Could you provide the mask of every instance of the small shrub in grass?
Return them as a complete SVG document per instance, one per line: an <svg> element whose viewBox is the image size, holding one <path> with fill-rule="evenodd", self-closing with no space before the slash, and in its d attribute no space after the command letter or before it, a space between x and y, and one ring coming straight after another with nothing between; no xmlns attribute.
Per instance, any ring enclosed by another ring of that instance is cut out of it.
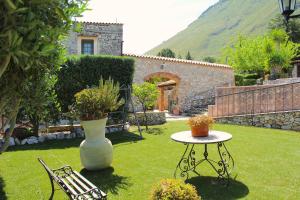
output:
<svg viewBox="0 0 300 200"><path fill-rule="evenodd" d="M164 179L159 182L159 183L155 185L151 193L151 195L150 199L153 200L197 200L202 199L198 195L196 190L195 187L190 184L185 184L182 180L170 179Z"/></svg>

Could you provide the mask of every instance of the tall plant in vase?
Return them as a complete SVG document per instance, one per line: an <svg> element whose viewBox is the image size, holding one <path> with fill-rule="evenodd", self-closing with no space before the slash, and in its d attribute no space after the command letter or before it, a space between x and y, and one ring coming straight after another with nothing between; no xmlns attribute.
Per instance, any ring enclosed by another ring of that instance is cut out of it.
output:
<svg viewBox="0 0 300 200"><path fill-rule="evenodd" d="M105 80L105 81L101 78L99 82L99 86L97 88L93 88L85 89L75 94L75 108L76 112L80 119L82 125L85 131L85 138L80 145L80 154L81 162L84 167L89 170L96 170L106 168L110 166L112 162L113 154L111 141L105 137L105 129L107 118L109 112L117 110L120 106L124 104L124 100L119 98L119 83L115 83L112 79Z"/></svg>

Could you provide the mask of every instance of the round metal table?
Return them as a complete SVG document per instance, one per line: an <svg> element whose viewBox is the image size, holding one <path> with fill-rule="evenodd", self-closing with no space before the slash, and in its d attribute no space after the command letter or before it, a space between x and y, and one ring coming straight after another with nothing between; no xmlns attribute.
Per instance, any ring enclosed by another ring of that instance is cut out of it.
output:
<svg viewBox="0 0 300 200"><path fill-rule="evenodd" d="M225 147L225 142L232 139L232 135L225 132L217 131L211 130L213 131L209 131L209 136L205 137L192 137L191 131L185 131L176 133L171 135L171 139L178 142L185 144L186 146L185 150L175 169L174 175L175 179L179 172L180 177L184 177L189 178L189 173L193 171L196 175L200 176L199 172L197 172L197 167L205 161L208 162L213 169L218 175L218 179L227 185L229 185L230 175L234 167L234 161L226 146ZM208 151L207 144L216 144L218 153L220 160L216 161L208 158ZM199 144L204 145L203 157L199 159L196 158L196 153L194 147Z"/></svg>

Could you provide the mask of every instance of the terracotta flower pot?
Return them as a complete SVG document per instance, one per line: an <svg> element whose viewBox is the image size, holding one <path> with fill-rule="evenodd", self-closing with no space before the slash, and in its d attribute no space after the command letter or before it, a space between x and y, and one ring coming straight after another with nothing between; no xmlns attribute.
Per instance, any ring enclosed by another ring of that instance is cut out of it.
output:
<svg viewBox="0 0 300 200"><path fill-rule="evenodd" d="M192 136L195 137L207 137L209 132L209 127L207 126L199 126L195 127L191 127Z"/></svg>

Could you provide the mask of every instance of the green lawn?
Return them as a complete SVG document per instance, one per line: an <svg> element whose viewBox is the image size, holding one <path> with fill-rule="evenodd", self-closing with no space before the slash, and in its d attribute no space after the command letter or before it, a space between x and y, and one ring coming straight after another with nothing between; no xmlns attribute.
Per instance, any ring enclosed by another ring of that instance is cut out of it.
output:
<svg viewBox="0 0 300 200"><path fill-rule="evenodd" d="M55 168L66 164L70 165L76 170L80 172L92 182L108 193L108 199L139 200L148 199L152 185L163 178L171 178L177 163L184 149L184 145L171 141L169 137L172 133L188 129L185 121L168 123L164 125L152 127L151 133L144 133L145 140L137 140L134 134L117 133L110 136L114 146L114 160L111 168L103 171L90 172L82 169L79 157L79 149L80 139L73 140L53 141L30 146L21 146L12 148L7 152L0 156L0 199L31 199L48 199L51 190L47 174L38 162L36 157L42 157L50 167ZM300 133L287 131L227 125L215 125L215 129L232 133L233 139L226 144L236 162L236 168L230 186L226 188L217 184L213 184L216 174L205 164L200 169L201 177L194 177L187 181L196 186L199 193L204 199L277 199L300 199ZM53 199L68 199L62 191L57 190ZM209 145L209 156L216 157L216 149L214 145Z"/></svg>

